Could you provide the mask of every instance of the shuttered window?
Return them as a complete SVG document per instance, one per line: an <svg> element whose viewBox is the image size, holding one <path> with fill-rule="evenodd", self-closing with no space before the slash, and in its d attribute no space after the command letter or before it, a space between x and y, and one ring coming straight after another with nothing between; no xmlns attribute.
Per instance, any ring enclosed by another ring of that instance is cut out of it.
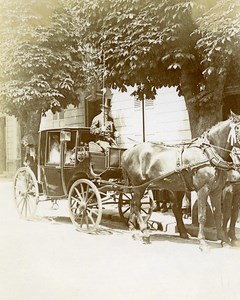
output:
<svg viewBox="0 0 240 300"><path fill-rule="evenodd" d="M154 100L150 99L145 99L144 102L145 109L149 108L153 108L154 106ZM142 102L136 98L134 98L134 110L139 110L142 106Z"/></svg>

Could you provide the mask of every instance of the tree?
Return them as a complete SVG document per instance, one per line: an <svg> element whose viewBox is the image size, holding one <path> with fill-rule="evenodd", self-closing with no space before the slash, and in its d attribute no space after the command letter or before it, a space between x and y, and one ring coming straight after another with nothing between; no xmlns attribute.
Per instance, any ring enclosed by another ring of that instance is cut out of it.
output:
<svg viewBox="0 0 240 300"><path fill-rule="evenodd" d="M1 9L2 21L0 25L0 37L2 42L0 46L0 88L0 110L10 115L14 115L19 120L22 130L22 136L34 136L36 145L36 135L39 129L41 115L50 109L54 112L58 111L70 104L78 105L79 101L78 97L80 88L84 85L84 80L82 73L81 53L78 49L78 32L73 30L73 25L71 19L71 13L68 7L63 5L63 2L57 0L51 1L45 0L41 1L33 0L28 1L20 0L13 0L9 1L1 1Z"/></svg>
<svg viewBox="0 0 240 300"><path fill-rule="evenodd" d="M136 86L135 93L141 99L155 97L156 89L165 86L176 86L180 95L184 96L189 114L190 124L193 138L222 118L223 95L227 87L238 83L239 73L239 26L238 18L240 7L239 0L194 0L190 1L184 0L66 0L39 1L35 0L16 0L6 1L0 0L2 20L0 24L0 37L2 42L0 46L0 109L5 112L18 118L25 132L32 131L37 132L35 125L39 125L34 114L40 119L41 114L50 109L54 112L71 104L78 104L79 91L96 82L104 79L106 87L119 88L124 91L127 86Z"/></svg>
<svg viewBox="0 0 240 300"><path fill-rule="evenodd" d="M190 124L193 137L197 136L212 125L221 120L224 89L231 83L231 75L233 71L231 67L239 55L239 37L240 27L238 18L240 9L240 5L238 0L207 1L201 0L186 1L180 0L165 0L161 1L153 0L135 0L131 1L125 0L112 1L108 0L90 0L85 2L85 6L79 10L78 16L82 19L84 13L87 20L87 26L85 26L85 37L94 49L99 49L99 55L95 57L95 64L101 66L103 62L100 57L104 54L105 74L106 84L110 87L124 89L128 86L136 86L136 93L140 99L147 98L154 98L157 89L166 86L177 86L180 95L184 95L189 114ZM240 72L239 64L234 70L236 79Z"/></svg>

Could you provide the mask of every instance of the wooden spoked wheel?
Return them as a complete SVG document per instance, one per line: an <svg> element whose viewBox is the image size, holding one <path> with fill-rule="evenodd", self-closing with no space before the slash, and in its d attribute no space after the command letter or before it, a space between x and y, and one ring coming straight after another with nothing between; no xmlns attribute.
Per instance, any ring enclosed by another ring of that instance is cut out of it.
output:
<svg viewBox="0 0 240 300"><path fill-rule="evenodd" d="M94 183L87 179L79 179L73 183L70 189L68 197L68 202L70 217L72 222L79 231L87 232L89 233L95 231L98 227L101 221L102 215L102 206L101 197L99 191Z"/></svg>
<svg viewBox="0 0 240 300"><path fill-rule="evenodd" d="M39 193L38 184L35 175L32 170L28 167L22 167L18 169L14 178L14 197L15 205L19 214L22 218L29 219L33 218L35 215L38 203L39 197Z"/></svg>
<svg viewBox="0 0 240 300"><path fill-rule="evenodd" d="M132 192L128 193L122 193L119 195L118 204L118 208L119 214L124 223L128 225L129 218L130 214L130 205L133 194ZM147 190L141 200L141 208L140 212L143 218L147 223L152 213L153 205L153 194L151 190Z"/></svg>

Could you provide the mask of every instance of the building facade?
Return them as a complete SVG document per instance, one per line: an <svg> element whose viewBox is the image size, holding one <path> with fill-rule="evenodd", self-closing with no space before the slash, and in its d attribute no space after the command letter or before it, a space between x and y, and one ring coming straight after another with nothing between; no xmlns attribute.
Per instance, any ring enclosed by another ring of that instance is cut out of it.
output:
<svg viewBox="0 0 240 300"><path fill-rule="evenodd" d="M1 114L0 117L0 142L1 140L0 147L0 177L13 177L16 171L21 165L21 153L20 132L20 128L17 121L15 117L8 116Z"/></svg>
<svg viewBox="0 0 240 300"><path fill-rule="evenodd" d="M179 96L174 88L162 88L157 91L156 99L152 100L139 101L132 95L133 88L128 88L127 92L120 92L116 90L111 90L111 116L113 117L115 125L120 135L118 142L119 145L127 148L132 146L137 142L147 141L173 143L179 143L183 141L189 141L191 137L188 114L185 103L184 98ZM51 128L78 126L90 126L93 117L99 113L102 100L102 96L100 92L95 94L95 98L91 95L87 97L80 104L78 108L70 107L62 112L54 115L50 112L42 119L40 130Z"/></svg>
<svg viewBox="0 0 240 300"><path fill-rule="evenodd" d="M117 141L120 146L128 148L135 144L144 141L174 143L191 140L191 135L187 110L185 104L184 98L178 96L175 88L163 88L157 91L156 99L152 100L138 101L132 94L134 88L128 88L127 92L122 92L115 90L111 90L109 96L111 99L111 114L114 120L115 125L120 135ZM59 113L53 114L49 111L42 119L40 129L81 126L81 127L90 126L94 116L100 112L100 105L102 102L102 94L100 91L88 96L81 101L78 108L71 106ZM1 114L0 119L0 177L13 177L16 171L21 165L21 139L20 128L17 121L14 117L8 116Z"/></svg>

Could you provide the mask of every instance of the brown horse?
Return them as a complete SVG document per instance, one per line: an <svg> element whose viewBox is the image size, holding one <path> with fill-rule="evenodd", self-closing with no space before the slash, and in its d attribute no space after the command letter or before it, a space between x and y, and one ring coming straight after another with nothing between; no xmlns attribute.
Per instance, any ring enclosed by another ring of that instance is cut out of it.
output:
<svg viewBox="0 0 240 300"><path fill-rule="evenodd" d="M150 237L146 225L139 212L141 199L147 186L162 189L173 191L180 191L184 192L192 190L196 191L198 195L198 210L199 230L198 237L200 244L200 248L207 246L205 239L204 230L206 219L206 206L208 195L210 198L214 213L218 239L229 244L229 240L222 228L221 199L222 190L225 184L227 175L226 170L232 169L232 164L227 162L230 158L229 154L233 146L239 146L240 140L240 116L231 112L230 118L215 125L201 137L185 144L170 146L170 145L150 143L148 142L139 144L129 149L123 154L122 161L122 167L133 186L134 194L131 202L132 206L129 224L133 223L136 218L145 239ZM177 220L181 226L182 220Z"/></svg>
<svg viewBox="0 0 240 300"><path fill-rule="evenodd" d="M222 227L225 233L231 240L232 245L238 245L238 241L237 239L235 230L236 224L238 217L239 212L240 196L240 173L236 170L231 170L227 172L227 179L226 184L223 190L222 198L223 206L223 225ZM227 231L227 226L229 221L230 221L229 228Z"/></svg>

